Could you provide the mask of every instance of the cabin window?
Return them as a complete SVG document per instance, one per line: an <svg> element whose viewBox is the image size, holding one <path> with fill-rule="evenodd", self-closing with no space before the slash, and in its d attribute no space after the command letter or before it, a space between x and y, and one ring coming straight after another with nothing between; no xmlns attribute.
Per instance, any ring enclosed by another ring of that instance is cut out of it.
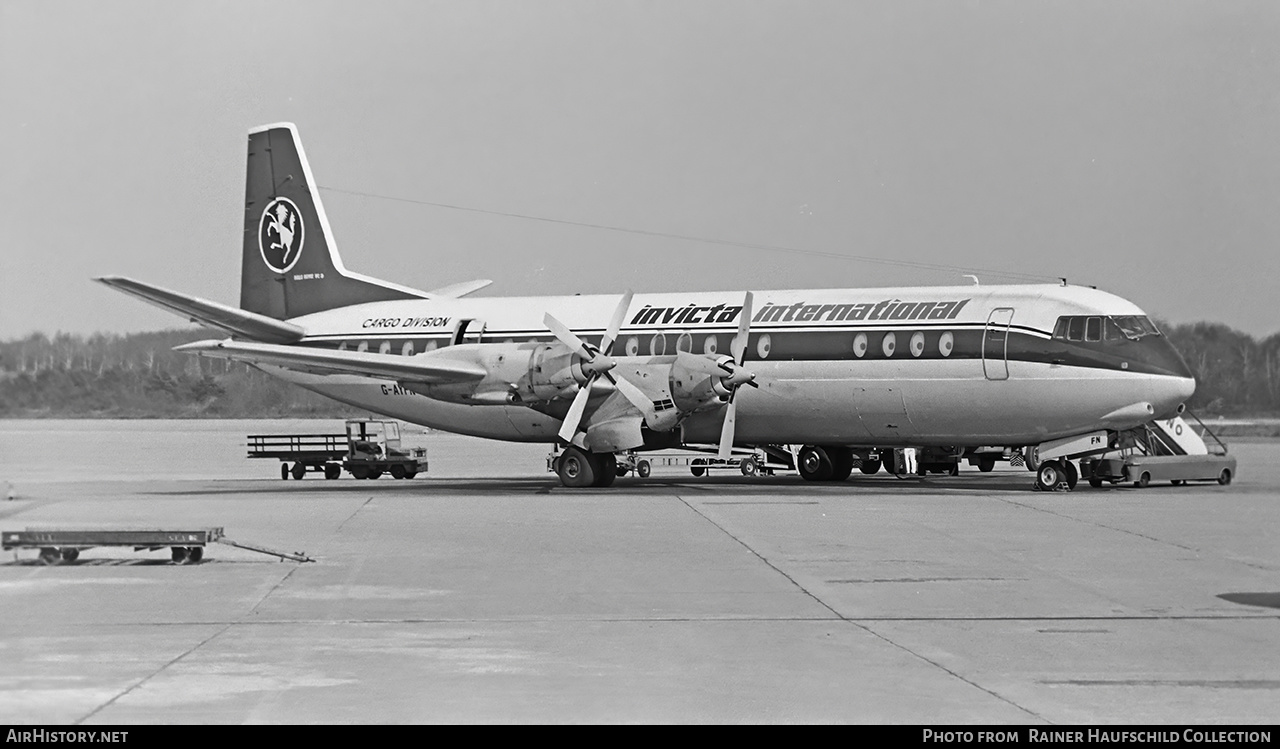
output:
<svg viewBox="0 0 1280 749"><path fill-rule="evenodd" d="M424 352L437 350L438 346L438 342L435 340L428 340L424 345Z"/></svg>
<svg viewBox="0 0 1280 749"><path fill-rule="evenodd" d="M856 357L863 358L868 348L868 340L865 333L859 333L854 337L853 347L853 351Z"/></svg>
<svg viewBox="0 0 1280 749"><path fill-rule="evenodd" d="M385 341L380 344L378 351L381 354L389 354L391 349L391 344L389 341Z"/></svg>
<svg viewBox="0 0 1280 749"><path fill-rule="evenodd" d="M716 335L708 335L704 341L703 352L708 355L715 355L718 350L718 343Z"/></svg>
<svg viewBox="0 0 1280 749"><path fill-rule="evenodd" d="M1160 335L1159 331L1146 316L1118 316L1113 319L1127 339L1136 340L1149 335Z"/></svg>
<svg viewBox="0 0 1280 749"><path fill-rule="evenodd" d="M627 340L625 346L626 355L632 357L639 356L639 343L638 338L634 336L630 336Z"/></svg>
<svg viewBox="0 0 1280 749"><path fill-rule="evenodd" d="M892 357L896 349L896 336L894 332L889 332L884 335L882 342L882 351L886 357Z"/></svg>
<svg viewBox="0 0 1280 749"><path fill-rule="evenodd" d="M1070 317L1062 316L1058 318L1052 337L1053 339L1066 340Z"/></svg>
<svg viewBox="0 0 1280 749"><path fill-rule="evenodd" d="M1101 340L1102 325L1101 317L1087 317L1086 324L1085 340L1088 342L1097 342Z"/></svg>
<svg viewBox="0 0 1280 749"><path fill-rule="evenodd" d="M922 355L925 349L925 337L923 332L916 331L918 332L913 333L910 342L910 349L911 353L914 357L918 357Z"/></svg>
<svg viewBox="0 0 1280 749"><path fill-rule="evenodd" d="M361 341L357 347L357 352L367 352L369 346L368 341Z"/></svg>
<svg viewBox="0 0 1280 749"><path fill-rule="evenodd" d="M650 354L657 356L664 355L666 347L666 336L662 333L657 333L651 338L650 345Z"/></svg>
<svg viewBox="0 0 1280 749"><path fill-rule="evenodd" d="M954 348L954 337L953 333L948 331L943 333L940 337L938 346L940 354L944 357L948 357L952 352Z"/></svg>
<svg viewBox="0 0 1280 749"><path fill-rule="evenodd" d="M338 349L340 351L345 351L348 349L348 345L346 341L344 341L339 344Z"/></svg>
<svg viewBox="0 0 1280 749"><path fill-rule="evenodd" d="M693 344L691 334L687 332L683 332L679 337L676 344L677 351L691 353Z"/></svg>
<svg viewBox="0 0 1280 749"><path fill-rule="evenodd" d="M404 356L410 356L414 355L415 347L413 341L408 341L403 345L401 353Z"/></svg>
<svg viewBox="0 0 1280 749"><path fill-rule="evenodd" d="M766 359L769 355L771 351L771 336L768 334L762 334L758 340L757 345L757 353L761 359Z"/></svg>

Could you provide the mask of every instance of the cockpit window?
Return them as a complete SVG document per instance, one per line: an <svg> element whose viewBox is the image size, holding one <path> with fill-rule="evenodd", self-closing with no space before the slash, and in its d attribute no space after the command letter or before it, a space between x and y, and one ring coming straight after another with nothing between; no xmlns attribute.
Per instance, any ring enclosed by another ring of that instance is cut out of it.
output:
<svg viewBox="0 0 1280 749"><path fill-rule="evenodd" d="M1085 340L1088 342L1096 342L1101 340L1101 317L1087 317L1086 324Z"/></svg>
<svg viewBox="0 0 1280 749"><path fill-rule="evenodd" d="M1125 340L1138 340L1144 337L1162 334L1146 316L1116 316L1112 317L1094 316L1062 316L1057 321L1052 337L1058 340L1065 340L1075 342L1121 342Z"/></svg>
<svg viewBox="0 0 1280 749"><path fill-rule="evenodd" d="M1156 327L1146 316L1117 316L1112 318L1125 336L1133 341L1149 335L1162 335Z"/></svg>

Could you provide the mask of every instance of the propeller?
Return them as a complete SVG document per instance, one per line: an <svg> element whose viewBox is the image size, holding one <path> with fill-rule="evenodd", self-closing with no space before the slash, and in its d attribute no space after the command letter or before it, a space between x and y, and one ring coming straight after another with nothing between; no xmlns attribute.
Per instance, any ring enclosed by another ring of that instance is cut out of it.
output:
<svg viewBox="0 0 1280 749"><path fill-rule="evenodd" d="M598 377L604 377L649 419L652 413L652 402L639 388L622 378L614 376L611 371L618 364L610 354L632 301L633 294L629 289L624 294L615 310L606 332L598 347L584 341L548 312L544 317L544 323L557 339L582 359L580 367L586 379L574 397L559 433L561 440L569 442L577 432L590 396L591 386Z"/></svg>
<svg viewBox="0 0 1280 749"><path fill-rule="evenodd" d="M721 383L728 392L727 399L727 408L724 419L717 458L723 461L729 460L733 444L736 418L736 392L743 385L759 388L755 380L756 375L742 367L747 347L752 310L753 293L746 292L737 334L731 343L730 349L733 359L724 358L717 362L716 366L728 375L721 378Z"/></svg>

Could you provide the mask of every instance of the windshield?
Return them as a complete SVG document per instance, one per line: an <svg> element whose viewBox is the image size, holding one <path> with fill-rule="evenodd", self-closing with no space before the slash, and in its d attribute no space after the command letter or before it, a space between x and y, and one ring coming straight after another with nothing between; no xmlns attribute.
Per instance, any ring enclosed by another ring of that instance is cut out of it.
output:
<svg viewBox="0 0 1280 749"><path fill-rule="evenodd" d="M1111 318L1116 324L1124 335L1131 340L1136 340L1149 335L1162 335L1156 327L1146 316L1116 316Z"/></svg>

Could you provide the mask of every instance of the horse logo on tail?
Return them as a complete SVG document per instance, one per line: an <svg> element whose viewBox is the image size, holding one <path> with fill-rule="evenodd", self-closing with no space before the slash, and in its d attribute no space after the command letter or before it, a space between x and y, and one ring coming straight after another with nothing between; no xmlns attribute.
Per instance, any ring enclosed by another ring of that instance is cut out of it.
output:
<svg viewBox="0 0 1280 749"><path fill-rule="evenodd" d="M259 244L263 259L268 268L278 273L285 273L296 263L300 256L303 244L303 222L297 206L289 198L277 197L266 206L260 219Z"/></svg>

